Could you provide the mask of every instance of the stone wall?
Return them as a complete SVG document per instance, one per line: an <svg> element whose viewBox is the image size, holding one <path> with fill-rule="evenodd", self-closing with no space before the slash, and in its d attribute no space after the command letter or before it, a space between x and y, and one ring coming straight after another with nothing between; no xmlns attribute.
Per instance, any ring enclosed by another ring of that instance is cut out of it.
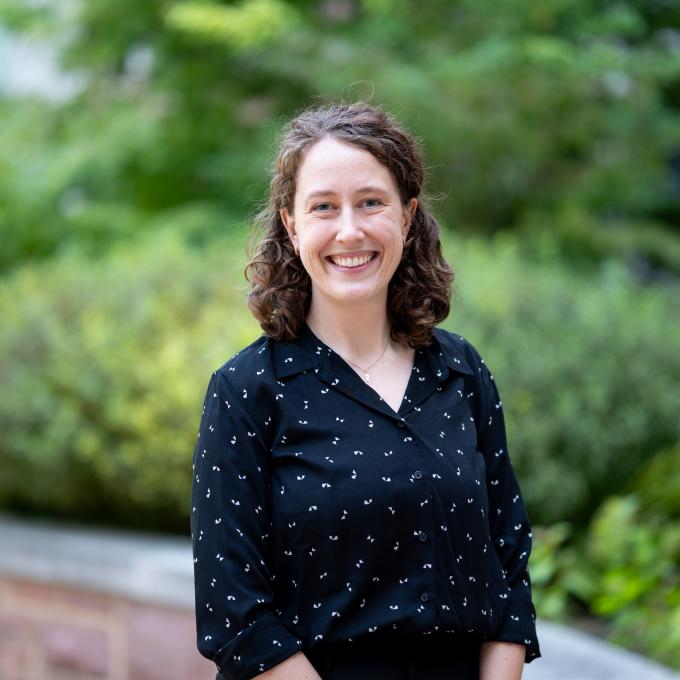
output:
<svg viewBox="0 0 680 680"><path fill-rule="evenodd" d="M185 610L141 603L66 587L36 583L18 579L2 579L0 583L0 678L6 680L215 680L214 665L199 655L195 647L195 626L193 613Z"/></svg>
<svg viewBox="0 0 680 680"><path fill-rule="evenodd" d="M196 634L192 598L191 555L189 542L138 537L127 535L34 525L15 520L1 519L0 527L0 680L215 680L216 667L196 651ZM117 554L116 569L111 571L109 555ZM146 579L155 579L157 588L145 588ZM183 578L178 577L177 560L183 564ZM168 592L166 598L158 585L164 582ZM167 575L174 570L174 579Z"/></svg>

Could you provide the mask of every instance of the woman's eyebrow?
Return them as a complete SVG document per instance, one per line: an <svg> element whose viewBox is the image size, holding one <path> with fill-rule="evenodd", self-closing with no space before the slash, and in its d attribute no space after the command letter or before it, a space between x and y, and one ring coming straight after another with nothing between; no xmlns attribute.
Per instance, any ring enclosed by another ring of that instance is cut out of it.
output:
<svg viewBox="0 0 680 680"><path fill-rule="evenodd" d="M312 192L308 194L305 200L307 201L313 198L320 197L330 196L336 193L331 190L318 190Z"/></svg>
<svg viewBox="0 0 680 680"><path fill-rule="evenodd" d="M356 193L387 193L387 189L377 186L366 186L358 189Z"/></svg>
<svg viewBox="0 0 680 680"><path fill-rule="evenodd" d="M313 198L319 197L332 196L336 195L335 191L328 189L323 189L314 191L307 195L306 199L307 201ZM355 194L356 193L379 193L383 194L387 193L387 190L381 187L375 186L366 186L356 190Z"/></svg>

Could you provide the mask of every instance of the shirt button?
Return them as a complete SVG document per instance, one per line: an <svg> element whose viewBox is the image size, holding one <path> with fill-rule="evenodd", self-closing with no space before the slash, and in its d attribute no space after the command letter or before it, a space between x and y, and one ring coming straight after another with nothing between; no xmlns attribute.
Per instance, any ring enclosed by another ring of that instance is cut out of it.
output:
<svg viewBox="0 0 680 680"><path fill-rule="evenodd" d="M404 421L397 421L399 422L397 424L399 428L404 428L405 426L406 425Z"/></svg>
<svg viewBox="0 0 680 680"><path fill-rule="evenodd" d="M420 600L424 603L428 601L429 600L429 596L428 593L422 593L420 596Z"/></svg>
<svg viewBox="0 0 680 680"><path fill-rule="evenodd" d="M422 477L422 473L420 470L416 470L413 475L415 479L421 479Z"/></svg>
<svg viewBox="0 0 680 680"><path fill-rule="evenodd" d="M427 537L428 539L426 532L422 531L420 531L419 534L419 539L422 543L423 542L427 541Z"/></svg>

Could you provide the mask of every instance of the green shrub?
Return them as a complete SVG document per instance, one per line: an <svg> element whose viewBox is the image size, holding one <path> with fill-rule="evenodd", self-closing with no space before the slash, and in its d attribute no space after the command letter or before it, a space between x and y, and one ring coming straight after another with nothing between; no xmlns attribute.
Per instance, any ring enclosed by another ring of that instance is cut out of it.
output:
<svg viewBox="0 0 680 680"><path fill-rule="evenodd" d="M662 515L651 515L641 512L639 499L633 495L610 498L598 511L592 523L587 545L587 554L598 575L595 596L592 600L592 611L612 622L612 640L653 656L661 661L680 669L680 565L680 525L670 522Z"/></svg>
<svg viewBox="0 0 680 680"><path fill-rule="evenodd" d="M598 508L585 532L573 534L571 525L562 523L549 527L535 527L535 545L530 564L538 616L569 622L572 614L587 612L599 618L606 628L606 638L680 670L680 525L661 513L645 510L639 496L631 494L623 496L611 496ZM676 479L680 474L677 469L672 473Z"/></svg>
<svg viewBox="0 0 680 680"><path fill-rule="evenodd" d="M530 558L530 572L532 583L534 601L539 615L548 619L566 621L570 615L577 613L574 603L580 604L584 610L594 595L596 579L589 564L584 562L578 548L578 538L569 522L559 522L549 526L534 525L532 529L533 537L533 546Z"/></svg>
<svg viewBox="0 0 680 680"><path fill-rule="evenodd" d="M592 273L560 266L554 241L545 238L528 259L519 240L499 234L491 244L476 240L462 244L452 239L446 248L448 257L458 268L459 301L446 325L465 336L477 346L494 374L503 400L511 452L533 520L542 525L566 520L582 526L604 498L625 483L639 465L680 438L680 352L680 329L677 324L680 302L677 286L640 288L622 263L610 259Z"/></svg>
<svg viewBox="0 0 680 680"><path fill-rule="evenodd" d="M0 405L0 507L80 518L96 522L185 531L193 433L197 431L203 394L210 371L255 336L255 325L243 307L241 239L219 242L203 254L190 250L169 232L138 250L120 249L104 262L90 262L73 254L39 266L24 267L0 287L0 307L3 323L0 332L0 379L5 397Z"/></svg>
<svg viewBox="0 0 680 680"><path fill-rule="evenodd" d="M535 545L531 558L531 571L537 610L540 616L569 622L571 615L588 613L597 616L606 629L606 637L617 643L680 669L680 526L678 522L680 503L680 447L676 446L660 452L639 467L621 490L622 495L610 496L599 507L585 530L575 531L571 525L562 523L549 527L534 527Z"/></svg>
<svg viewBox="0 0 680 680"><path fill-rule="evenodd" d="M637 470L625 488L635 494L639 499L642 512L652 515L661 515L673 520L680 520L680 443L664 451L661 451Z"/></svg>
<svg viewBox="0 0 680 680"><path fill-rule="evenodd" d="M261 333L245 307L244 232L235 230L223 240L186 247L185 238L201 241L205 215L188 211L182 218L132 247L118 247L110 256L93 262L73 251L45 264L22 267L0 284L0 381L11 398L0 401L0 507L70 516L102 522L184 531L188 505L189 463L201 402L210 372ZM448 237L445 249L460 278L453 313L445 325L468 338L480 351L496 377L505 406L510 450L533 523L564 521L584 525L591 510L656 451L678 440L678 332L672 320L678 297L670 290L638 289L621 266L611 262L594 276L570 272L546 251L547 262L525 259L520 245L505 237L489 242Z"/></svg>

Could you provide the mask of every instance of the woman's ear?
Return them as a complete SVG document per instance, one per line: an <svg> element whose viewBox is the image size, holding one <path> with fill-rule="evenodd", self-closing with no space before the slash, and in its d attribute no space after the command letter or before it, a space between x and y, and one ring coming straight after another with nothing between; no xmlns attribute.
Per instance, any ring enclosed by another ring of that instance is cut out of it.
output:
<svg viewBox="0 0 680 680"><path fill-rule="evenodd" d="M289 215L287 208L283 207L280 211L280 217L283 224L287 231L290 233L290 229L289 225L293 219Z"/></svg>
<svg viewBox="0 0 680 680"><path fill-rule="evenodd" d="M416 212L418 202L416 198L411 198L406 205L405 210L405 217L402 234L405 241L406 238Z"/></svg>
<svg viewBox="0 0 680 680"><path fill-rule="evenodd" d="M283 207L280 211L280 216L286 230L287 231L294 250L297 252L298 248L298 239L297 234L295 228L295 221L293 217L289 214L287 208Z"/></svg>

